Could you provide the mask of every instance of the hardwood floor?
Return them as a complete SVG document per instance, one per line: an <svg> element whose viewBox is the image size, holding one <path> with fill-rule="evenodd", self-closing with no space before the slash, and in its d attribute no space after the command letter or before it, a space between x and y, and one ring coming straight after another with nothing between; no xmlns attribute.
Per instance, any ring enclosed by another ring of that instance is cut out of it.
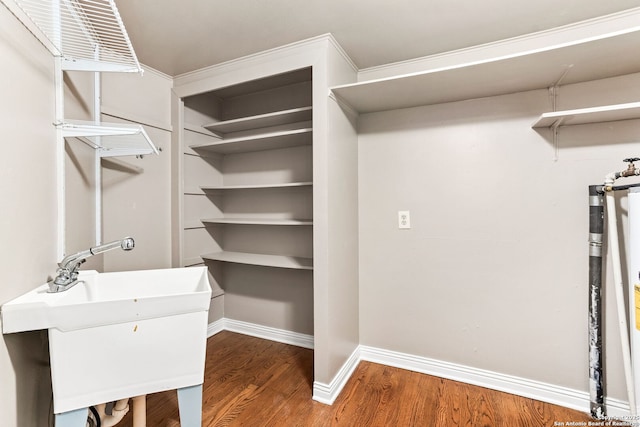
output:
<svg viewBox="0 0 640 427"><path fill-rule="evenodd" d="M203 398L203 426L246 426L251 427L274 426L324 427L328 426L373 427L492 426L552 426L567 422L594 421L587 414L533 400L449 380L362 361L332 407L311 400L313 351L297 347L224 331L208 339ZM151 394L147 398L147 427L179 427L179 418L176 391ZM130 412L119 426L132 427L132 417Z"/></svg>

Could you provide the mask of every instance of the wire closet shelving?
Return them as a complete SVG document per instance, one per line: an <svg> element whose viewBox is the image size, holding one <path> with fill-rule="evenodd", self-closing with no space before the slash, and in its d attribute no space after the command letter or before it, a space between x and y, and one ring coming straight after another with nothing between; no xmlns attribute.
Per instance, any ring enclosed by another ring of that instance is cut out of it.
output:
<svg viewBox="0 0 640 427"><path fill-rule="evenodd" d="M63 70L135 72L143 72L121 18L113 0L1 0L46 47L53 55L63 58Z"/></svg>
<svg viewBox="0 0 640 427"><path fill-rule="evenodd" d="M138 60L114 1L110 0L0 0L54 56L60 58L62 71L115 72L144 73ZM97 150L100 157L152 154L158 154L158 150L149 138L141 125L133 124L80 123L68 120L55 123L65 138L74 137L83 141Z"/></svg>

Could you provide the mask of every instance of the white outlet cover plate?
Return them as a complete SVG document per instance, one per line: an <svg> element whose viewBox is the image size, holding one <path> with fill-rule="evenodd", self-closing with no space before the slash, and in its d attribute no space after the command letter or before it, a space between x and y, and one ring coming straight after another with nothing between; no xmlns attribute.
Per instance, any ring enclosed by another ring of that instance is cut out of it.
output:
<svg viewBox="0 0 640 427"><path fill-rule="evenodd" d="M411 227L410 216L410 212L408 211L398 211L398 228L401 229L410 229Z"/></svg>

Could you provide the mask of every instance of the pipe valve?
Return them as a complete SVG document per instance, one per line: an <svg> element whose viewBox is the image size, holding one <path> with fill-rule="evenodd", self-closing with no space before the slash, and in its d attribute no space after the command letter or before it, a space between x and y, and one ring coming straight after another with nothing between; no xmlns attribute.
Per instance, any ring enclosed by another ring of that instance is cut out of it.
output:
<svg viewBox="0 0 640 427"><path fill-rule="evenodd" d="M628 166L626 170L621 172L619 176L624 177L634 176L638 174L635 167L634 162L639 161L640 161L640 158L634 158L636 157L632 158L627 158L622 161L629 163L628 164Z"/></svg>

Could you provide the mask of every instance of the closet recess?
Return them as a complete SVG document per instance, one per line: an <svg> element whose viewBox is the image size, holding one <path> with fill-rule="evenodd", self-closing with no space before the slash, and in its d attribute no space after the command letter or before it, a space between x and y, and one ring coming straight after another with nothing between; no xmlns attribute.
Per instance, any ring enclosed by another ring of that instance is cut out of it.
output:
<svg viewBox="0 0 640 427"><path fill-rule="evenodd" d="M226 268L262 268L259 275L268 284L270 274L282 275L274 270L312 270L313 227L312 160L312 99L311 68L305 68L184 98L183 155L183 243L182 266L206 263L223 290L231 274L226 274ZM312 284L312 273L295 278L308 284Z"/></svg>

